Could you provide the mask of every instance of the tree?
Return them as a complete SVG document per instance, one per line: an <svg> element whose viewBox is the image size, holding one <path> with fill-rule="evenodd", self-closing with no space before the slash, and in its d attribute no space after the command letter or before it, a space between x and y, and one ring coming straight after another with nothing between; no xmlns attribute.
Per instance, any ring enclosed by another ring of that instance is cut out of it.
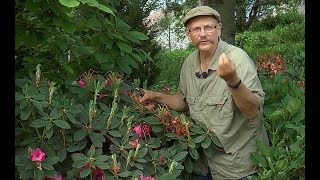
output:
<svg viewBox="0 0 320 180"><path fill-rule="evenodd" d="M235 21L235 14L234 16L235 8L235 1L233 0L198 0L198 5L205 5L209 6L213 8L219 12L221 17L221 23L223 24L222 29L223 29L222 32L221 36L223 40L231 44L235 44L235 34L236 30Z"/></svg>
<svg viewBox="0 0 320 180"><path fill-rule="evenodd" d="M236 20L237 32L243 32L247 30L248 30L251 25L256 19L260 19L264 17L273 15L276 11L280 11L288 9L296 8L305 0L236 0L236 4L235 9Z"/></svg>

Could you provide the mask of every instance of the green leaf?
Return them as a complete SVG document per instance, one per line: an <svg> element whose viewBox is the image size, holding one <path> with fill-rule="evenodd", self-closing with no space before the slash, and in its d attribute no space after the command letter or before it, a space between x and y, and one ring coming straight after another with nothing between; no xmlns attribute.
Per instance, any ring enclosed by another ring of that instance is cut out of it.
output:
<svg viewBox="0 0 320 180"><path fill-rule="evenodd" d="M59 17L55 16L53 18L53 22L55 26L60 27L63 25L63 19Z"/></svg>
<svg viewBox="0 0 320 180"><path fill-rule="evenodd" d="M99 9L110 14L111 14L115 16L112 10L109 8L101 4L98 4L97 7Z"/></svg>
<svg viewBox="0 0 320 180"><path fill-rule="evenodd" d="M136 157L142 159L147 153L148 152L148 148L144 148L140 149L138 153L138 157Z"/></svg>
<svg viewBox="0 0 320 180"><path fill-rule="evenodd" d="M41 180L44 174L43 171L37 168L35 168L34 171L34 178L37 180Z"/></svg>
<svg viewBox="0 0 320 180"><path fill-rule="evenodd" d="M88 19L86 25L86 26L96 30L99 30L101 28L101 24L97 18L95 17L91 17L93 18ZM92 46L95 50L99 49L97 48L93 46Z"/></svg>
<svg viewBox="0 0 320 180"><path fill-rule="evenodd" d="M135 37L127 33L124 33L123 36L128 40L137 44L141 45L140 39L139 41L136 37Z"/></svg>
<svg viewBox="0 0 320 180"><path fill-rule="evenodd" d="M198 137L194 138L194 142L196 143L200 143L201 142L206 138L206 134L202 134L204 135L196 136Z"/></svg>
<svg viewBox="0 0 320 180"><path fill-rule="evenodd" d="M42 112L43 110L42 104L38 101L33 99L32 98L32 102L34 106L36 106L37 109Z"/></svg>
<svg viewBox="0 0 320 180"><path fill-rule="evenodd" d="M83 159L74 161L74 164L73 162L72 167L77 168L81 168L87 164L88 160L87 158L85 159ZM88 169L90 169L89 167Z"/></svg>
<svg viewBox="0 0 320 180"><path fill-rule="evenodd" d="M63 67L65 70L71 74L75 73L74 72L74 71L71 66L67 65L69 64L64 64Z"/></svg>
<svg viewBox="0 0 320 180"><path fill-rule="evenodd" d="M62 27L64 31L70 34L73 34L76 29L76 26L70 22L65 22L67 23L64 23Z"/></svg>
<svg viewBox="0 0 320 180"><path fill-rule="evenodd" d="M29 126L38 128L43 127L48 123L49 123L47 119L36 119L38 120L34 120L32 123L31 122Z"/></svg>
<svg viewBox="0 0 320 180"><path fill-rule="evenodd" d="M191 148L190 150L190 154L193 159L197 160L199 158L199 154L197 150L195 148Z"/></svg>
<svg viewBox="0 0 320 180"><path fill-rule="evenodd" d="M80 3L76 0L59 0L60 3L65 6L70 7L76 7L80 5Z"/></svg>
<svg viewBox="0 0 320 180"><path fill-rule="evenodd" d="M129 67L128 62L124 61L117 61L117 63L119 67L124 73L129 74L132 72L132 69Z"/></svg>
<svg viewBox="0 0 320 180"><path fill-rule="evenodd" d="M211 157L213 154L213 148L211 148L212 146L209 148L205 148L204 150L204 154L207 156L205 157L211 158Z"/></svg>
<svg viewBox="0 0 320 180"><path fill-rule="evenodd" d="M106 63L110 62L109 57L103 54L99 53L94 55L98 62L101 63Z"/></svg>
<svg viewBox="0 0 320 180"><path fill-rule="evenodd" d="M43 164L49 165L53 165L57 163L58 163L59 159L60 158L56 156L54 157L49 157L45 159L44 160L42 163Z"/></svg>
<svg viewBox="0 0 320 180"><path fill-rule="evenodd" d="M212 134L210 136L211 140L213 143L215 145L220 148L222 148L223 147L220 141L217 137L216 135Z"/></svg>
<svg viewBox="0 0 320 180"><path fill-rule="evenodd" d="M161 126L152 126L152 131L156 132L157 133L161 132L162 130L163 132L163 127Z"/></svg>
<svg viewBox="0 0 320 180"><path fill-rule="evenodd" d="M29 32L27 31L25 40L24 41L24 45L28 48L32 48L38 40L37 35L35 31L29 31Z"/></svg>
<svg viewBox="0 0 320 180"><path fill-rule="evenodd" d="M79 141L83 139L87 134L87 133L86 129L79 129L78 131L74 133L74 139L75 141Z"/></svg>
<svg viewBox="0 0 320 180"><path fill-rule="evenodd" d="M54 123L55 125L61 128L66 129L70 129L71 127L70 126L66 121L62 120L55 120Z"/></svg>
<svg viewBox="0 0 320 180"><path fill-rule="evenodd" d="M45 172L46 176L53 178L57 177L58 175L58 173L54 170L48 170L44 169L44 174Z"/></svg>
<svg viewBox="0 0 320 180"><path fill-rule="evenodd" d="M136 161L141 163L145 163L148 162L144 159L138 159L140 158L136 159Z"/></svg>
<svg viewBox="0 0 320 180"><path fill-rule="evenodd" d="M79 153L75 153L71 155L72 160L74 161L83 160L87 160L87 156L83 155L85 154Z"/></svg>
<svg viewBox="0 0 320 180"><path fill-rule="evenodd" d="M285 172L281 171L282 172L278 172L278 174L273 178L276 179L280 179L278 180L283 179L288 179L288 178Z"/></svg>
<svg viewBox="0 0 320 180"><path fill-rule="evenodd" d="M201 134L202 136L205 132L203 129L198 126L197 125L196 123L194 126L191 126L190 131L196 133L197 134Z"/></svg>
<svg viewBox="0 0 320 180"><path fill-rule="evenodd" d="M95 161L95 165L100 168L103 169L109 169L110 167L111 166L107 163L102 161Z"/></svg>
<svg viewBox="0 0 320 180"><path fill-rule="evenodd" d="M211 144L211 139L208 135L204 140L204 141L201 142L201 146L205 149L209 147Z"/></svg>
<svg viewBox="0 0 320 180"><path fill-rule="evenodd" d="M121 50L130 54L131 52L132 54L132 50L131 46L130 46L127 44L119 42L117 42L117 44Z"/></svg>
<svg viewBox="0 0 320 180"><path fill-rule="evenodd" d="M163 174L162 176L160 176L159 180L176 180L177 179L175 174L173 173L167 173Z"/></svg>
<svg viewBox="0 0 320 180"><path fill-rule="evenodd" d="M61 162L64 161L67 155L67 153L66 148L61 148L58 152L59 161Z"/></svg>
<svg viewBox="0 0 320 180"><path fill-rule="evenodd" d="M96 157L95 156L96 161L105 161L109 159L110 158L106 155L100 155Z"/></svg>
<svg viewBox="0 0 320 180"><path fill-rule="evenodd" d="M115 130L112 130L108 131L109 134L114 137L122 137L122 135L119 131Z"/></svg>
<svg viewBox="0 0 320 180"><path fill-rule="evenodd" d="M187 151L183 151L177 154L173 157L173 160L178 162L179 161L183 160L187 155L189 153Z"/></svg>
<svg viewBox="0 0 320 180"><path fill-rule="evenodd" d="M53 166L48 164L43 164L41 165L43 169L44 170L54 170Z"/></svg>
<svg viewBox="0 0 320 180"><path fill-rule="evenodd" d="M144 169L142 164L136 163L134 165L136 168L137 169L143 170Z"/></svg>
<svg viewBox="0 0 320 180"><path fill-rule="evenodd" d="M89 134L91 135L89 136L94 146L97 147L102 148L103 144L102 146L102 142L105 142L104 136L99 133L91 133L93 134Z"/></svg>
<svg viewBox="0 0 320 180"><path fill-rule="evenodd" d="M81 171L80 172L80 178L84 178L88 176L90 174L91 170L91 168L87 168Z"/></svg>
<svg viewBox="0 0 320 180"><path fill-rule="evenodd" d="M95 153L95 149L94 145L91 145L90 148L87 153L87 156L92 157L94 157Z"/></svg>
<svg viewBox="0 0 320 180"><path fill-rule="evenodd" d="M89 54L95 53L98 49L97 47L93 46L84 46L86 50L88 53Z"/></svg>
<svg viewBox="0 0 320 180"><path fill-rule="evenodd" d="M24 97L24 96L17 92L15 92L15 100L18 101L22 100Z"/></svg>
<svg viewBox="0 0 320 180"><path fill-rule="evenodd" d="M187 172L191 173L193 169L193 164L190 158L186 158L183 163L185 168L187 171Z"/></svg>
<svg viewBox="0 0 320 180"><path fill-rule="evenodd" d="M21 120L27 120L31 114L31 108L24 108L26 109L22 110L20 116Z"/></svg>
<svg viewBox="0 0 320 180"><path fill-rule="evenodd" d="M54 108L50 113L50 117L53 119L58 119L62 116L58 109L56 108Z"/></svg>
<svg viewBox="0 0 320 180"><path fill-rule="evenodd" d="M301 103L300 99L291 97L291 99L286 103L287 109L289 112L292 117L297 111L298 113L299 108L301 107Z"/></svg>
<svg viewBox="0 0 320 180"><path fill-rule="evenodd" d="M69 152L74 152L80 149L75 145L73 145L69 146L71 145L67 146L66 150Z"/></svg>
<svg viewBox="0 0 320 180"><path fill-rule="evenodd" d="M152 125L162 125L161 121L159 120L161 119L156 118L153 116L149 116L143 119L143 120L149 124Z"/></svg>
<svg viewBox="0 0 320 180"><path fill-rule="evenodd" d="M137 54L133 53L130 54L130 55L139 62L141 63L142 61L141 57Z"/></svg>
<svg viewBox="0 0 320 180"><path fill-rule="evenodd" d="M120 177L128 177L132 174L131 173L130 171L125 171L118 174Z"/></svg>
<svg viewBox="0 0 320 180"><path fill-rule="evenodd" d="M256 152L252 152L250 155L250 157L253 163L260 166L265 167L267 167L267 162L264 158L263 156Z"/></svg>
<svg viewBox="0 0 320 180"><path fill-rule="evenodd" d="M15 165L20 166L25 166L29 163L31 162L30 159L31 158L27 156L17 155L15 157Z"/></svg>
<svg viewBox="0 0 320 180"><path fill-rule="evenodd" d="M80 122L76 120L72 114L68 113L66 113L67 118L74 124L77 125L82 124Z"/></svg>
<svg viewBox="0 0 320 180"><path fill-rule="evenodd" d="M149 38L149 37L142 33L137 31L130 31L127 33L135 37L140 40L148 40Z"/></svg>
<svg viewBox="0 0 320 180"><path fill-rule="evenodd" d="M20 109L24 109L27 105L29 105L27 100L23 99L20 103ZM29 109L31 108L26 108ZM30 111L31 111L31 110L30 109Z"/></svg>

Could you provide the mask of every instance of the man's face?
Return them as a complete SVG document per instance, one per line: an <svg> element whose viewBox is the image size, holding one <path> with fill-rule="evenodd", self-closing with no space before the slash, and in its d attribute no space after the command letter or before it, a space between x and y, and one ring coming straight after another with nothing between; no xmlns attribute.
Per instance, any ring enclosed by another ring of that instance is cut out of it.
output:
<svg viewBox="0 0 320 180"><path fill-rule="evenodd" d="M217 20L211 16L198 16L189 20L187 27L186 33L188 37L197 48L201 51L205 51L213 49L217 47L218 43L218 38L220 37L221 33L221 24L217 22Z"/></svg>

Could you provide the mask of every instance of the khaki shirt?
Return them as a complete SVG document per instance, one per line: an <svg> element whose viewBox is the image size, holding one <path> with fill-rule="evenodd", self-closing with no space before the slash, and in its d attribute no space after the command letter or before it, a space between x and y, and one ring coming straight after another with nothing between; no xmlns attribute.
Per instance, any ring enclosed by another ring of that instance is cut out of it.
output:
<svg viewBox="0 0 320 180"><path fill-rule="evenodd" d="M184 62L181 70L179 87L182 94L185 98L189 108L191 118L196 121L202 121L210 129L215 133L223 145L224 151L214 149L214 153L208 162L212 175L214 179L238 179L258 171L253 165L250 158L250 153L256 151L256 140L260 140L269 145L267 134L263 122L263 111L264 93L260 82L258 78L254 63L248 55L241 49L232 45L228 44L220 39L218 45L217 49L209 65L209 69L213 70L206 79L200 79L196 77L195 73L200 71L199 63L198 50L195 51L188 56ZM242 82L257 98L260 104L260 113L255 119L251 120L247 119L239 110L232 99L231 93L225 81L216 74L216 67L219 57L223 52L235 63L236 71Z"/></svg>

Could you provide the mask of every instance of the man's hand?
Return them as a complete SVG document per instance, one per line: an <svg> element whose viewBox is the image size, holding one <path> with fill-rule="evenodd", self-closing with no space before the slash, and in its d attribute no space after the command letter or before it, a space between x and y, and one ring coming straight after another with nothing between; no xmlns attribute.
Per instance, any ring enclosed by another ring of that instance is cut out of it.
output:
<svg viewBox="0 0 320 180"><path fill-rule="evenodd" d="M229 59L225 53L222 53L219 59L217 66L217 72L218 76L219 76L226 81L227 84L236 84L241 79L237 76L236 72L236 68L234 63Z"/></svg>
<svg viewBox="0 0 320 180"><path fill-rule="evenodd" d="M139 97L139 101L141 102L150 101L154 101L156 97L156 94L157 92L144 89L141 91L143 91L143 95Z"/></svg>

